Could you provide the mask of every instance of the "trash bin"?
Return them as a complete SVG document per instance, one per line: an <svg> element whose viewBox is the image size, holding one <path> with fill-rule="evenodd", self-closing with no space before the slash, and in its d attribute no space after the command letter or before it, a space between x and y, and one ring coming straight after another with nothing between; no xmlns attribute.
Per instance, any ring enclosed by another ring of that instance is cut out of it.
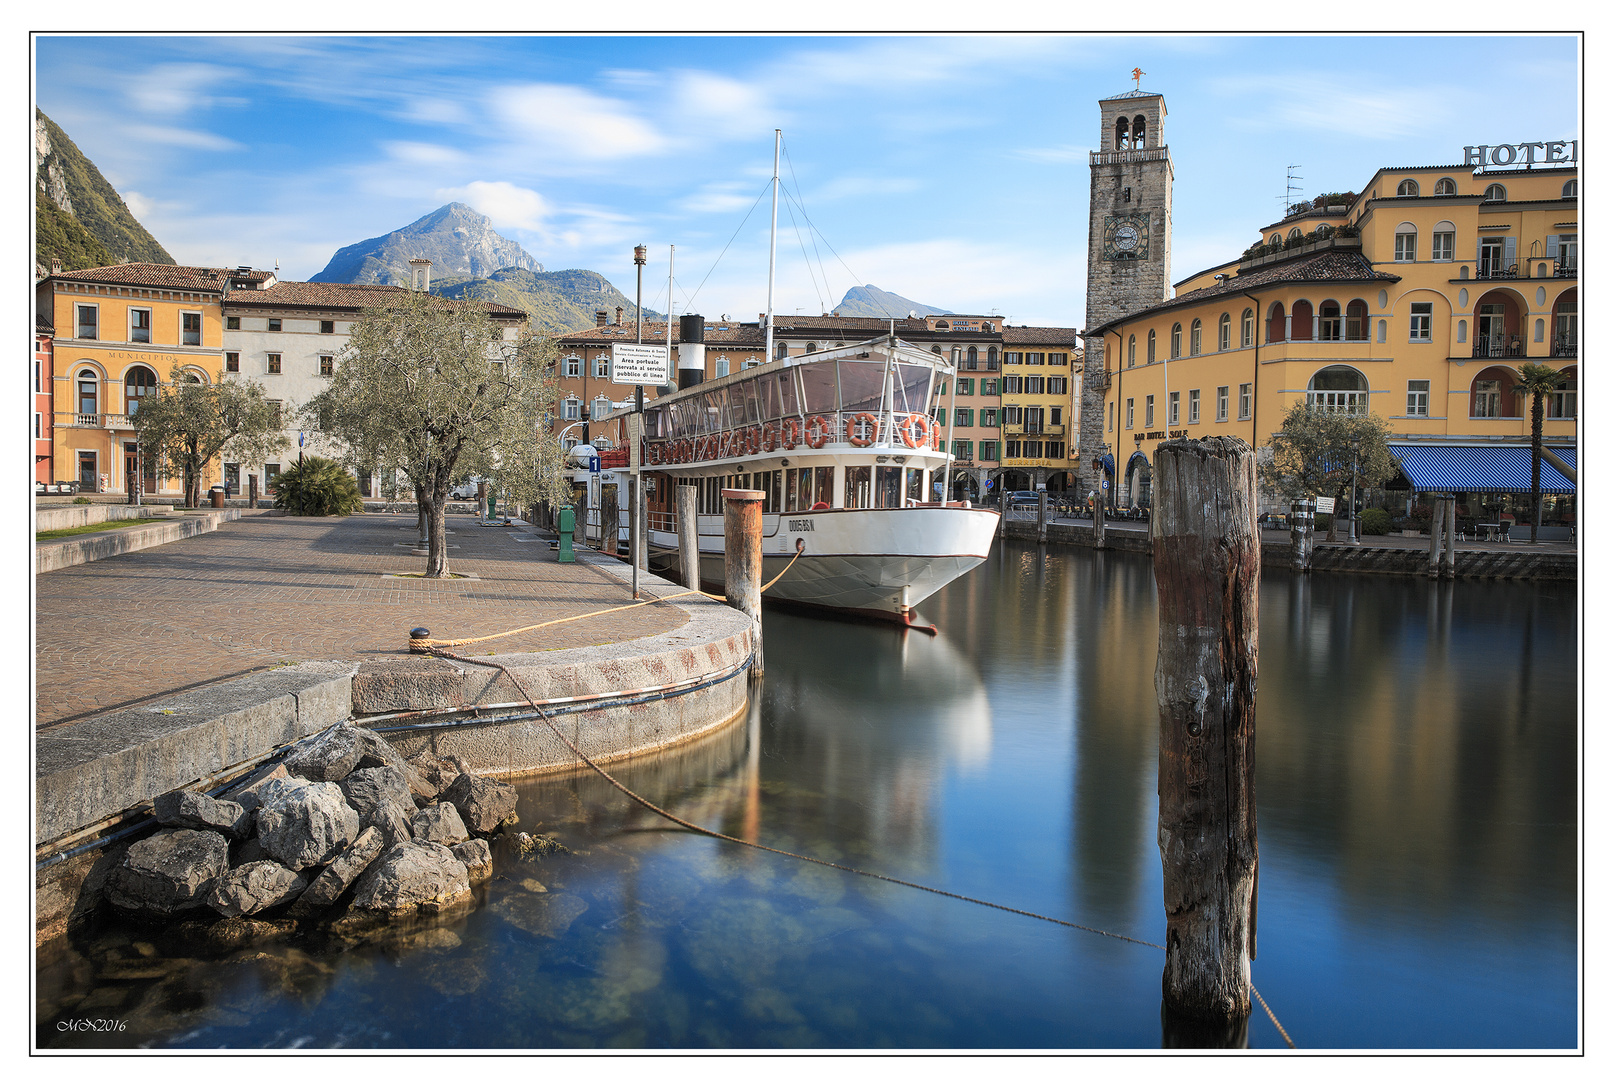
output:
<svg viewBox="0 0 1619 1080"><path fill-rule="evenodd" d="M225 490L221 485L216 485L210 488L210 496L212 508L222 509L225 505Z"/></svg>

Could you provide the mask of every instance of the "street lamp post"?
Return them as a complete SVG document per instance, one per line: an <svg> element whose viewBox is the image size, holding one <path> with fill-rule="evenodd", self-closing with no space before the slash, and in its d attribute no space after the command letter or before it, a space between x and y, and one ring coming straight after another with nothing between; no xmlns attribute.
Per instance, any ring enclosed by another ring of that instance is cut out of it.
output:
<svg viewBox="0 0 1619 1080"><path fill-rule="evenodd" d="M1360 537L1357 512L1358 504L1358 461L1360 445L1360 440L1356 437L1351 439L1352 463L1352 480L1350 497L1351 499L1349 520L1350 542L1354 545L1360 545Z"/></svg>
<svg viewBox="0 0 1619 1080"><path fill-rule="evenodd" d="M640 464L644 414L644 387L638 382L635 386L635 415L630 443L630 467L633 491L631 504L633 508L630 547L632 570L632 598L639 600L639 574L645 559L645 549L643 539L646 534L646 495L642 485ZM643 344L642 315L642 282L647 250L645 244L634 247L634 260L637 278L636 313L637 345Z"/></svg>

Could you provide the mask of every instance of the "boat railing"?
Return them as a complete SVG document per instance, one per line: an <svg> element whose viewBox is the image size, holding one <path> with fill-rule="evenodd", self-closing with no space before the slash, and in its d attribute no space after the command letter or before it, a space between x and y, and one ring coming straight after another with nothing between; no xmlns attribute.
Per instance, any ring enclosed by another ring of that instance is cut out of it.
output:
<svg viewBox="0 0 1619 1080"><path fill-rule="evenodd" d="M795 416L745 424L703 434L649 439L642 464L652 465L710 461L788 451L802 447L817 449L827 446L913 450L939 447L943 437L944 426L923 412L885 411L850 409L799 414Z"/></svg>

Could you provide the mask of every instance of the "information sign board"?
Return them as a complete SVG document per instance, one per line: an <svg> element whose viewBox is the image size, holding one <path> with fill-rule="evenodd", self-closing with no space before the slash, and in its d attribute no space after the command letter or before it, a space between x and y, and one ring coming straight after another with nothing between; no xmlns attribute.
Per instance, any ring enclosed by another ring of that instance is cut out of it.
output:
<svg viewBox="0 0 1619 1080"><path fill-rule="evenodd" d="M670 381L669 368L669 352L667 346L623 343L613 343L610 382L625 385L665 385Z"/></svg>
<svg viewBox="0 0 1619 1080"><path fill-rule="evenodd" d="M1316 513L1329 514L1334 513L1335 500L1333 497L1316 497Z"/></svg>

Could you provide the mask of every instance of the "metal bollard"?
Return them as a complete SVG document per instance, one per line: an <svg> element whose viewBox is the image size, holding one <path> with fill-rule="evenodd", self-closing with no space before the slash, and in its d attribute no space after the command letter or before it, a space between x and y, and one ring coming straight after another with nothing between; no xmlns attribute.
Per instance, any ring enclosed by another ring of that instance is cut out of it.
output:
<svg viewBox="0 0 1619 1080"><path fill-rule="evenodd" d="M573 545L573 540L575 529L575 509L570 505L564 505L557 511L557 527L559 539L558 552L558 562L571 563L576 561Z"/></svg>

